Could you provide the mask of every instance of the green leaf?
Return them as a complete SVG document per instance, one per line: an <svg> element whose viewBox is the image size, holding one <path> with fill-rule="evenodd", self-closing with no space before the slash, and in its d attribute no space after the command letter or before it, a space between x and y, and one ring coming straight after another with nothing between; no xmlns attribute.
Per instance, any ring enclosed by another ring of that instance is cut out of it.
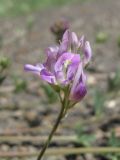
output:
<svg viewBox="0 0 120 160"><path fill-rule="evenodd" d="M108 37L108 35L104 32L99 32L98 34L97 32L96 39L96 43L103 43L107 41Z"/></svg>
<svg viewBox="0 0 120 160"><path fill-rule="evenodd" d="M0 86L2 84L6 77L7 76L4 76L0 75Z"/></svg>
<svg viewBox="0 0 120 160"><path fill-rule="evenodd" d="M98 116L99 116L103 113L104 107L105 96L100 90L96 89L94 93L94 107L95 115Z"/></svg>
<svg viewBox="0 0 120 160"><path fill-rule="evenodd" d="M87 147L92 145L90 144L93 143L96 139L95 135L81 134L83 135L79 135L77 141L77 142L82 144Z"/></svg>
<svg viewBox="0 0 120 160"><path fill-rule="evenodd" d="M0 70L2 70L8 68L10 64L10 62L8 58L3 56L0 56Z"/></svg>
<svg viewBox="0 0 120 160"><path fill-rule="evenodd" d="M14 76L13 78L15 87L15 90L13 90L17 93L24 91L27 89L27 82L23 79L18 76Z"/></svg>
<svg viewBox="0 0 120 160"><path fill-rule="evenodd" d="M53 103L57 101L58 99L58 97L55 91L54 91L50 85L44 85L44 84L40 87L42 87L46 96L48 103Z"/></svg>
<svg viewBox="0 0 120 160"><path fill-rule="evenodd" d="M120 147L120 138L118 138L115 136L115 132L113 131L112 130L108 143L108 145L115 147Z"/></svg>
<svg viewBox="0 0 120 160"><path fill-rule="evenodd" d="M118 69L115 73L110 76L109 75L108 82L108 86L109 90L112 90L110 91L115 90L119 90L120 88L120 72Z"/></svg>

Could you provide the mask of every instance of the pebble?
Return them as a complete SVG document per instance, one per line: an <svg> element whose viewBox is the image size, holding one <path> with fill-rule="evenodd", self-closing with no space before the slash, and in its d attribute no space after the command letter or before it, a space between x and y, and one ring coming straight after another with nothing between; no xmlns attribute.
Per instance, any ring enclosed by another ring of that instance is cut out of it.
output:
<svg viewBox="0 0 120 160"><path fill-rule="evenodd" d="M115 100L109 100L111 101L107 101L105 104L106 107L111 109L115 107L116 107L117 103Z"/></svg>
<svg viewBox="0 0 120 160"><path fill-rule="evenodd" d="M35 111L31 110L33 111L29 111L24 114L24 118L26 119L29 124L29 125L33 127L34 126L38 126L39 125L41 121L40 122L39 114Z"/></svg>

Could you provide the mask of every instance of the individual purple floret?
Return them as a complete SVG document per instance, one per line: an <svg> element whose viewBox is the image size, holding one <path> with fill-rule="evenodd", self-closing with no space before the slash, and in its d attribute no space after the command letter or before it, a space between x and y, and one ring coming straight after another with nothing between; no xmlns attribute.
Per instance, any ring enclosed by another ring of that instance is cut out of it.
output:
<svg viewBox="0 0 120 160"><path fill-rule="evenodd" d="M86 94L87 93L86 84L86 77L83 71L82 64L83 63L80 63L77 69L77 71L75 75L71 90L70 95L70 99L76 102L80 101Z"/></svg>
<svg viewBox="0 0 120 160"><path fill-rule="evenodd" d="M41 79L47 82L54 87L55 86L62 90L66 87L68 87L69 93L69 99L72 101L78 102L85 96L87 92L86 85L86 77L84 71L83 71L85 66L90 62L92 54L91 48L89 42L85 40L84 35L80 38L78 38L76 34L67 30L64 34L61 42L59 46L54 46L50 47L46 50L46 54L47 58L45 62L46 63L34 65L27 64L25 65L25 69L26 71L30 71L34 73L39 75Z"/></svg>

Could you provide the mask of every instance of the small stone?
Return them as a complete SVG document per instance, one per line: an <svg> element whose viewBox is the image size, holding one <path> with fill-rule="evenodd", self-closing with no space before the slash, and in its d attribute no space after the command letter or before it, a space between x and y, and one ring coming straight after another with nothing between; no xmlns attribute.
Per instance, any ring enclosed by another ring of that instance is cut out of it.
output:
<svg viewBox="0 0 120 160"><path fill-rule="evenodd" d="M96 84L96 80L94 76L89 75L88 79L88 83L89 85L93 85Z"/></svg>
<svg viewBox="0 0 120 160"><path fill-rule="evenodd" d="M116 137L119 137L120 139L120 127L118 125L115 129L115 133Z"/></svg>
<svg viewBox="0 0 120 160"><path fill-rule="evenodd" d="M88 153L85 155L85 159L90 160L95 160L92 154Z"/></svg>
<svg viewBox="0 0 120 160"><path fill-rule="evenodd" d="M25 113L24 117L27 121L29 124L29 125L33 127L34 126L38 126L40 123L39 114L37 112L33 111L27 111L29 112Z"/></svg>
<svg viewBox="0 0 120 160"><path fill-rule="evenodd" d="M77 156L76 160L84 160L82 156Z"/></svg>
<svg viewBox="0 0 120 160"><path fill-rule="evenodd" d="M8 151L10 147L8 145L4 144L1 146L1 150L6 152L7 151Z"/></svg>
<svg viewBox="0 0 120 160"><path fill-rule="evenodd" d="M46 158L42 160L64 160L66 159L62 156L50 156L48 157L44 157Z"/></svg>
<svg viewBox="0 0 120 160"><path fill-rule="evenodd" d="M105 105L107 108L111 108L111 109L115 107L116 105L116 101L114 100L110 100L108 103L107 101Z"/></svg>

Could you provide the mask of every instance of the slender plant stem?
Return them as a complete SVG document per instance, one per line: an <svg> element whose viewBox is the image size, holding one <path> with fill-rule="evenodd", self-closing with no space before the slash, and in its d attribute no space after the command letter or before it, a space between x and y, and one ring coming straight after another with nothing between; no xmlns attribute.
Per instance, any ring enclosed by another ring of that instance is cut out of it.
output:
<svg viewBox="0 0 120 160"><path fill-rule="evenodd" d="M61 120L63 116L64 110L64 105L63 103L59 114L59 115L53 128L48 138L41 151L37 159L37 160L41 160L41 159L43 156L52 138Z"/></svg>

